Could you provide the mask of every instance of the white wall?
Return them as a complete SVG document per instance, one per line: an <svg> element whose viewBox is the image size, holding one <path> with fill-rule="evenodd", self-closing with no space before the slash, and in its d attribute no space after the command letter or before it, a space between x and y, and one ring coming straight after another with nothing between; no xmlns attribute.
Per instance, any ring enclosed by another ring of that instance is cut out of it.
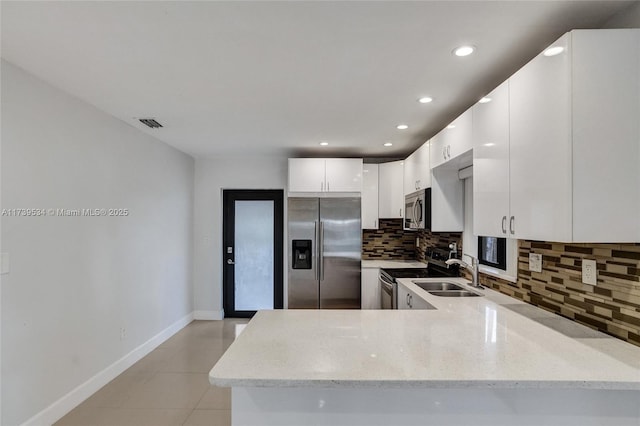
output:
<svg viewBox="0 0 640 426"><path fill-rule="evenodd" d="M192 267L192 248L194 159L2 61L2 207L44 209L129 208L128 217L2 217L2 252L10 253L11 271L2 277L2 425L16 425L31 419L74 389L103 371L164 330L189 316L193 310ZM121 339L120 328L126 328L126 338Z"/></svg>
<svg viewBox="0 0 640 426"><path fill-rule="evenodd" d="M197 160L195 168L195 192L194 235L195 243L194 274L195 312L196 318L209 319L219 319L223 316L222 288L222 189L285 189L287 178L287 158L253 157L249 156L241 158L226 158Z"/></svg>

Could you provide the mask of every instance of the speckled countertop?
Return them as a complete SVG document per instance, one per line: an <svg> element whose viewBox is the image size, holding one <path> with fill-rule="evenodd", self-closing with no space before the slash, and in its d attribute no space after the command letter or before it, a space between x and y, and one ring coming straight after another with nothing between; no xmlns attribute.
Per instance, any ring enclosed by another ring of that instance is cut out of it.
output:
<svg viewBox="0 0 640 426"><path fill-rule="evenodd" d="M427 264L413 260L362 260L361 262L362 268L423 268L427 267Z"/></svg>
<svg viewBox="0 0 640 426"><path fill-rule="evenodd" d="M460 298L444 298L431 295L413 284L411 279L399 280L438 309L432 310L285 310L259 312L210 372L210 383L221 386L256 387L374 387L489 388L578 388L640 390L640 348L598 332L491 290L482 290L484 297ZM457 282L466 283L465 279L453 279Z"/></svg>

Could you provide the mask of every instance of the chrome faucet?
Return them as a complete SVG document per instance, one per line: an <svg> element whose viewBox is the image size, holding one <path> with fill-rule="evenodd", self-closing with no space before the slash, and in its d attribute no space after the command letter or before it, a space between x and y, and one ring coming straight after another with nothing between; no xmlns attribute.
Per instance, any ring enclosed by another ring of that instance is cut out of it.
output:
<svg viewBox="0 0 640 426"><path fill-rule="evenodd" d="M448 265L458 264L463 268L467 269L471 272L472 276L472 281L471 286L477 288L483 289L484 287L479 283L478 274L479 270L478 259L474 257L468 256L472 259L471 265L459 259L454 258L450 259L445 262Z"/></svg>

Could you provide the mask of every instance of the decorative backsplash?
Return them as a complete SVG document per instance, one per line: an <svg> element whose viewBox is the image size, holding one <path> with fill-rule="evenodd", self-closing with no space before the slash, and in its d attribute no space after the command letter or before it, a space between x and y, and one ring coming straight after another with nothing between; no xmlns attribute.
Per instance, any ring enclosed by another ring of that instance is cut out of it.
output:
<svg viewBox="0 0 640 426"><path fill-rule="evenodd" d="M414 260L416 256L415 240L416 232L403 230L403 219L379 219L379 230L363 230L362 243L362 260Z"/></svg>
<svg viewBox="0 0 640 426"><path fill-rule="evenodd" d="M458 252L462 253L462 233L433 233L428 230L417 230L417 236L420 240L418 249L416 253L416 259L423 262L426 262L425 256L427 248L432 247L448 248L450 243L456 243L458 247Z"/></svg>
<svg viewBox="0 0 640 426"><path fill-rule="evenodd" d="M481 283L486 286L621 339L640 346L640 244L590 244L556 243L520 240L518 259L518 283L512 283L483 274L479 275ZM596 259L598 276L596 287L581 283L582 259ZM529 271L528 265L529 253L538 253L543 255L543 268L541 273Z"/></svg>

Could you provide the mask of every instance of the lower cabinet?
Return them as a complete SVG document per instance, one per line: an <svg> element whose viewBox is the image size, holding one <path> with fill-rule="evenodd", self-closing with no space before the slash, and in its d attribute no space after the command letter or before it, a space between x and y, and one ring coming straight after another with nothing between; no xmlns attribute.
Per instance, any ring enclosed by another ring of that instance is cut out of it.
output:
<svg viewBox="0 0 640 426"><path fill-rule="evenodd" d="M434 307L421 297L400 283L398 283L398 291L397 295L398 299L398 309L435 309Z"/></svg>
<svg viewBox="0 0 640 426"><path fill-rule="evenodd" d="M379 274L379 268L362 268L361 273L361 309L381 309L380 290L378 278Z"/></svg>

